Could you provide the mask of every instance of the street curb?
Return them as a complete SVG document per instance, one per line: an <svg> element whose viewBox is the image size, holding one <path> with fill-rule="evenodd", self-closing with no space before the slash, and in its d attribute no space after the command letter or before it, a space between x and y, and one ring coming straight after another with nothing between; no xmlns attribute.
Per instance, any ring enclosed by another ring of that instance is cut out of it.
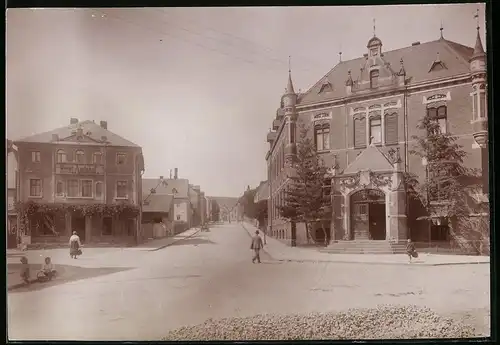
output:
<svg viewBox="0 0 500 345"><path fill-rule="evenodd" d="M170 243L159 247L157 248L146 250L149 251L157 251L163 249L181 241L188 239L194 236L200 232L202 230L200 229L198 230L192 234L188 236L181 238Z"/></svg>
<svg viewBox="0 0 500 345"><path fill-rule="evenodd" d="M305 260L297 259L277 259L272 256L269 252L264 249L262 250L274 260L281 262L311 263L328 263L351 264L374 265L397 266L425 266L429 267L434 266L450 266L465 265L469 265L490 264L490 262L472 262L438 263L420 263L416 262L412 263L396 262L372 262L368 261L362 262L339 260L323 260L303 259ZM251 238L251 232L241 223L240 224L246 231ZM330 255L335 255L334 253Z"/></svg>

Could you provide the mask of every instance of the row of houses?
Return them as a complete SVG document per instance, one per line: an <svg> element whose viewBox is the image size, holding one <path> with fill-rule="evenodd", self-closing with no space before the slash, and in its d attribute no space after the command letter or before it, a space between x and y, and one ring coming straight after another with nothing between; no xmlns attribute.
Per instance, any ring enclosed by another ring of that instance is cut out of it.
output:
<svg viewBox="0 0 500 345"><path fill-rule="evenodd" d="M325 230L322 223L312 231L315 237L327 236L321 240L333 246L338 242L358 240L362 243L386 241L401 242L410 239L425 242L447 242L452 239L445 217L435 213L425 220L412 216L412 211L420 207L410 203L402 178L405 173L413 173L425 180L432 172L425 160L411 154L414 136L426 135L416 127L420 120L426 115L438 124L441 132L455 136L467 154L463 161L466 166L480 170L482 188L472 196L478 207L488 203L488 116L486 56L477 25L477 32L471 28L470 35L476 35L476 45L471 47L446 39L442 33L436 40L424 43L416 42L392 51L384 51L382 40L375 36L371 37L366 44L366 54L357 58L339 62L306 92L295 92L290 70L286 88L272 122L272 128L267 135L269 149L266 155L268 181L259 197L268 199L268 215L267 234L291 245L308 244L309 236L304 225L291 222L280 215L278 207L284 204L286 190L297 152L298 129L302 124L307 127L319 155L330 171L332 178L325 180L325 191L332 199L332 214L330 223Z"/></svg>
<svg viewBox="0 0 500 345"><path fill-rule="evenodd" d="M72 118L67 126L14 141L7 140L8 230L8 247L15 247L21 242L30 245L54 245L66 243L72 231L77 231L83 242L90 244L113 245L134 245L150 239L174 234L205 223L208 213L207 198L199 186L190 184L187 179L178 178L178 170L166 179L161 176L155 179L142 177L145 171L142 148L110 131L107 122L82 121Z"/></svg>

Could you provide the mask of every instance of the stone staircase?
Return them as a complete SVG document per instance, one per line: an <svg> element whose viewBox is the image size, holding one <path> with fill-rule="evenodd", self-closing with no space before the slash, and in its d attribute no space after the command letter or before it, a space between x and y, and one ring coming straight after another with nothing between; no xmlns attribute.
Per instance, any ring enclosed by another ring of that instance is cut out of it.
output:
<svg viewBox="0 0 500 345"><path fill-rule="evenodd" d="M331 244L324 249L320 250L320 252L343 254L402 254L406 253L406 242L392 243L388 241L366 240L354 240L352 241L337 241Z"/></svg>

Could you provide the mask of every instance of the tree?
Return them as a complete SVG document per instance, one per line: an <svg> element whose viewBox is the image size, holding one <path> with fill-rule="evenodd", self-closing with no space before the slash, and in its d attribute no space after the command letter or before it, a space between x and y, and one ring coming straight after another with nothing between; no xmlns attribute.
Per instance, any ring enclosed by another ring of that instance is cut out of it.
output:
<svg viewBox="0 0 500 345"><path fill-rule="evenodd" d="M314 238L311 234L311 230L313 223L322 222L331 218L331 203L330 196L325 194L325 180L331 181L328 171L318 154L314 143L309 136L309 128L302 124L299 128L299 136L297 144L297 153L296 158L293 162L293 168L294 172L287 177L291 180L285 189L284 200L284 205L278 207L281 216L293 222L302 222L305 224L307 233L309 238ZM326 231L323 226L324 235L326 240L327 236ZM327 183L329 188L330 182Z"/></svg>
<svg viewBox="0 0 500 345"><path fill-rule="evenodd" d="M220 213L220 208L217 201L216 200L212 200L212 212L211 217L212 221L219 221Z"/></svg>
<svg viewBox="0 0 500 345"><path fill-rule="evenodd" d="M259 226L263 226L264 223L268 216L268 200L264 199L266 200L260 200L256 205L256 212L255 217L258 221L259 222Z"/></svg>
<svg viewBox="0 0 500 345"><path fill-rule="evenodd" d="M243 207L243 214L247 217L252 219L256 218L256 205L254 202L254 198L257 191L257 189L252 189L248 186L246 191L245 191L243 196L241 197L239 201L240 203Z"/></svg>
<svg viewBox="0 0 500 345"><path fill-rule="evenodd" d="M473 193L481 189L478 169L467 168L464 164L464 160L468 155L457 141L458 137L441 132L439 123L435 119L427 115L418 123L417 128L424 134L420 136L412 136L416 146L409 153L421 158L426 165L426 178L421 182L414 173L407 173L405 177L410 198L420 201L427 215L419 219L444 218L450 227L450 234L457 244L470 247L472 241L484 241L484 233L490 233L484 229L485 222L483 217L472 219L471 215L477 215L481 203L471 197ZM479 236L469 236L473 233L479 233ZM482 229L473 229L480 225ZM484 212L479 213L484 216Z"/></svg>

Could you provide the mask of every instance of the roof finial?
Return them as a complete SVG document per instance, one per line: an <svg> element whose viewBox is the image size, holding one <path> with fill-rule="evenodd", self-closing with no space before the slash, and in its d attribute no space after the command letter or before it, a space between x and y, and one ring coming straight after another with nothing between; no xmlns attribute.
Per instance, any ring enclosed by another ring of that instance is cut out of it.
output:
<svg viewBox="0 0 500 345"><path fill-rule="evenodd" d="M443 36L443 23L441 19L440 32L440 37L441 39L445 38Z"/></svg>
<svg viewBox="0 0 500 345"><path fill-rule="evenodd" d="M373 36L376 37L376 20L374 17L373 22Z"/></svg>
<svg viewBox="0 0 500 345"><path fill-rule="evenodd" d="M474 18L476 18L477 24L477 28L478 32L480 28L479 21L479 9L477 9L476 11L476 15L475 13Z"/></svg>
<svg viewBox="0 0 500 345"><path fill-rule="evenodd" d="M290 75L291 72L291 56L289 56L288 63L288 68L289 66L288 71Z"/></svg>
<svg viewBox="0 0 500 345"><path fill-rule="evenodd" d="M342 53L340 50L339 55L339 62L342 62Z"/></svg>

